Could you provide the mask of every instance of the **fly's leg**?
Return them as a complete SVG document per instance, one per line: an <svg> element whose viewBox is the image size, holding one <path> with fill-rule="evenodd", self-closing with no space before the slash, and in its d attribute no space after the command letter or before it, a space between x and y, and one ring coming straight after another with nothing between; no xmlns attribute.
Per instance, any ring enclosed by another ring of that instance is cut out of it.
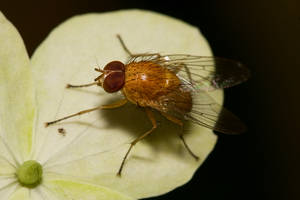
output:
<svg viewBox="0 0 300 200"><path fill-rule="evenodd" d="M199 157L195 154L193 152L189 147L186 142L184 138L182 132L179 136L183 143L185 147L190 154L195 160L199 160ZM182 129L183 131L183 126Z"/></svg>
<svg viewBox="0 0 300 200"><path fill-rule="evenodd" d="M176 118L165 113L161 113L162 115L172 122L179 125L181 128L181 132L179 136L179 137L183 143L184 146L187 150L191 156L197 160L199 160L199 157L194 153L193 152L189 147L186 142L183 136L183 122L180 120Z"/></svg>
<svg viewBox="0 0 300 200"><path fill-rule="evenodd" d="M49 127L48 126L64 120L80 115L91 112L96 110L103 109L111 109L120 107L127 103L127 99L124 99L120 100L114 103L107 105L103 105L93 108L85 110L83 110L77 113L70 115L67 116L50 122L46 122L45 125L45 127Z"/></svg>
<svg viewBox="0 0 300 200"><path fill-rule="evenodd" d="M102 79L103 74L99 76L94 80L94 82L88 84L76 85L68 84L67 83L66 88L74 88L87 87L95 85L99 85L99 82L98 81L101 77ZM104 73L104 70L103 70L96 68L95 67L95 71L102 73Z"/></svg>
<svg viewBox="0 0 300 200"><path fill-rule="evenodd" d="M128 49L123 40L119 34L117 34L117 37L120 42L122 46L122 47L127 54L132 58L142 56L156 56L158 59L160 56L160 54L158 53L146 53L136 54L130 53L132 52Z"/></svg>
<svg viewBox="0 0 300 200"><path fill-rule="evenodd" d="M118 38L122 46L126 53L130 55L132 58L133 56L133 55L130 51L126 46L123 40L119 34L117 34L117 38Z"/></svg>
<svg viewBox="0 0 300 200"><path fill-rule="evenodd" d="M95 85L99 82L94 82L92 83L80 85L74 85L68 84L67 83L66 88L75 88L84 87L88 87L94 85Z"/></svg>
<svg viewBox="0 0 300 200"><path fill-rule="evenodd" d="M147 115L150 120L152 124L152 128L148 131L146 132L142 135L137 138L133 141L132 141L128 150L123 159L118 172L117 175L120 176L121 176L122 170L124 166L126 160L130 152L135 144L147 136L151 133L157 128L157 124L152 111L148 108L145 109Z"/></svg>

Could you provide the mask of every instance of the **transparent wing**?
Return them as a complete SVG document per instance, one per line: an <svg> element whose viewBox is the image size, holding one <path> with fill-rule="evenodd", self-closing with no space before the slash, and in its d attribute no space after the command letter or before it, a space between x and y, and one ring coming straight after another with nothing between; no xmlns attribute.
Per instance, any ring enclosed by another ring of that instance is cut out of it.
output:
<svg viewBox="0 0 300 200"><path fill-rule="evenodd" d="M179 119L183 119L188 120L205 127L222 133L231 134L238 134L246 131L246 127L242 121L232 113L215 102L213 98L211 98L207 92L201 91L193 93L185 89L187 88L183 88L180 90L175 90L164 96L160 100L158 110Z"/></svg>
<svg viewBox="0 0 300 200"><path fill-rule="evenodd" d="M238 134L245 131L246 127L242 121L232 113L215 102L213 98L210 97L207 91L229 87L233 86L245 81L250 77L250 71L239 62L228 59L215 57L197 56L181 54L159 55L161 54L137 54L130 59L129 62L133 62L150 61L158 64L177 74L181 81L181 85L179 89L171 90L166 94L160 97L155 105L151 106L159 111L176 118L188 120L210 129L227 134Z"/></svg>
<svg viewBox="0 0 300 200"><path fill-rule="evenodd" d="M190 113L185 113L184 118L205 127L210 128L216 131L228 134L238 134L242 133L246 131L246 127L242 121L232 113L214 101L207 93L203 92L197 92L193 97L193 107Z"/></svg>
<svg viewBox="0 0 300 200"><path fill-rule="evenodd" d="M249 78L250 74L249 70L242 64L240 62L224 58L215 57L199 56L180 54L161 55L159 54L138 54L132 57L129 62L150 61L154 62L158 64L167 68L175 73L181 78L186 79L195 90L199 90L210 91L216 89L220 89L224 88L231 87L245 81Z"/></svg>

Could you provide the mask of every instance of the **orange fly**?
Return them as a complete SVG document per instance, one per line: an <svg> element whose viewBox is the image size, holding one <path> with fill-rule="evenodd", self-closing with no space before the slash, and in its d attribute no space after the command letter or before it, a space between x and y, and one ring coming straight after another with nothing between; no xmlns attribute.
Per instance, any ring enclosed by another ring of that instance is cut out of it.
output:
<svg viewBox="0 0 300 200"><path fill-rule="evenodd" d="M123 48L130 57L129 61L125 64L119 61L113 61L109 63L102 69L96 68L95 71L102 73L92 83L81 85L72 85L68 84L66 88L86 87L94 85L101 86L106 92L111 93L121 91L124 96L122 100L109 105L105 105L81 111L77 113L52 121L45 124L47 126L72 117L100 109L109 109L121 107L128 102L130 102L143 108L152 124L152 128L131 142L131 144L122 161L117 174L120 176L126 160L133 146L151 133L158 127L152 111L157 109L164 117L183 128L183 120L188 120L216 131L229 134L238 134L244 132L246 128L244 124L234 115L215 102L209 95L209 91L233 86L247 80L250 74L248 69L238 62L233 60L215 57L199 56L181 54L161 55L159 53L151 54L132 54L124 43L121 37L117 36ZM188 152L197 160L198 156L194 154L185 141L181 133L180 138Z"/></svg>

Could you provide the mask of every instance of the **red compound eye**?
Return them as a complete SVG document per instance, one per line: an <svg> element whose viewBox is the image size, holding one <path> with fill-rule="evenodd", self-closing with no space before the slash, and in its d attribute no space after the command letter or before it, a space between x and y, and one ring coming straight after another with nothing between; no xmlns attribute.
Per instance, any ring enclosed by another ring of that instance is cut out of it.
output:
<svg viewBox="0 0 300 200"><path fill-rule="evenodd" d="M125 71L125 67L123 63L119 61L113 61L109 63L104 67L104 70L115 71Z"/></svg>
<svg viewBox="0 0 300 200"><path fill-rule="evenodd" d="M118 72L111 72L105 76L105 78L103 82L103 88L106 92L111 93L119 91L123 86L125 82L125 72L121 72L117 71Z"/></svg>

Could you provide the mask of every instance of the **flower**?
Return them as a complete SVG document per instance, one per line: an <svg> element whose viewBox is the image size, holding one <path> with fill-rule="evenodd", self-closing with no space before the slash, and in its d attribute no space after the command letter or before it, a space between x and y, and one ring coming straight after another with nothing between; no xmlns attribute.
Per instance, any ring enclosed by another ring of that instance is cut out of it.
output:
<svg viewBox="0 0 300 200"><path fill-rule="evenodd" d="M211 130L189 123L185 138L193 150L201 159L197 162L186 152L177 136L178 128L160 116L155 116L161 123L160 128L147 138L136 145L125 165L122 177L115 176L125 153L133 139L150 128L151 124L143 112L134 106L128 105L116 110L101 110L74 118L45 128L44 122L102 104L106 104L119 96L115 95L108 95L98 86L81 89L65 89L67 83L78 84L89 83L97 76L93 69L95 65L102 66L113 60L126 61L126 55L115 36L119 33L133 52L157 52L211 55L210 49L206 41L196 28L178 20L153 12L137 10L128 10L101 14L88 14L71 18L53 30L43 43L37 49L30 60L21 38L13 25L0 13L0 156L0 196L4 199L128 199L149 197L163 194L187 182L214 147L217 138ZM222 103L222 92L216 91L211 94L218 102ZM59 133L63 128L64 134Z"/></svg>

